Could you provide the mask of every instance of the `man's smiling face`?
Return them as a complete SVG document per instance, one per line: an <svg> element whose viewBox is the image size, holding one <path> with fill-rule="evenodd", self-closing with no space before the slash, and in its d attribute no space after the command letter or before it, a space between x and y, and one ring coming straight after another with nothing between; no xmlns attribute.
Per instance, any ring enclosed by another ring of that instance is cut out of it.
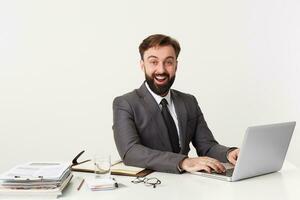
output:
<svg viewBox="0 0 300 200"><path fill-rule="evenodd" d="M144 53L143 59L140 63L143 70L145 74L146 81L153 92L161 96L165 96L167 94L175 79L176 72L177 68L177 64L176 55L174 49L170 44L166 46L157 46L147 49Z"/></svg>

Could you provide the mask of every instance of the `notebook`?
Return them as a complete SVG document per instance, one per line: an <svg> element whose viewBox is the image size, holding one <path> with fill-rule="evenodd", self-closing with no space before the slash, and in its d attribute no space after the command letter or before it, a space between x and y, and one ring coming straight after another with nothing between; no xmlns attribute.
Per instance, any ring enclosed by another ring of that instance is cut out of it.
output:
<svg viewBox="0 0 300 200"><path fill-rule="evenodd" d="M111 174L114 175L133 176L138 177L144 177L154 171L152 170L142 168L130 166L125 165L123 162L119 161L118 161L114 163L113 162L111 169ZM95 169L92 161L89 161L84 163L72 166L72 171L83 172L94 173Z"/></svg>

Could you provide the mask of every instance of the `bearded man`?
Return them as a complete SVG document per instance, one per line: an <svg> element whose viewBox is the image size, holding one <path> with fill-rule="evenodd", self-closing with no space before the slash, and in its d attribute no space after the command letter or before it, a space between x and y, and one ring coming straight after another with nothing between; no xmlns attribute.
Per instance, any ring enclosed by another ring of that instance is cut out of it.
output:
<svg viewBox="0 0 300 200"><path fill-rule="evenodd" d="M179 173L186 171L190 172L203 170L208 172L215 171L221 173L225 171L225 168L221 162L228 162L235 164L239 153L239 149L234 147L230 148L219 144L208 127L201 110L195 97L191 95L170 88L175 79L178 63L177 59L180 52L180 45L176 40L168 36L160 34L156 34L150 36L143 40L139 47L140 56L141 56L140 66L145 75L145 80L141 87L131 92L115 98L113 102L113 129L115 142L120 156L125 164L154 170L162 172ZM195 148L198 156L196 157L188 157L191 141Z"/></svg>

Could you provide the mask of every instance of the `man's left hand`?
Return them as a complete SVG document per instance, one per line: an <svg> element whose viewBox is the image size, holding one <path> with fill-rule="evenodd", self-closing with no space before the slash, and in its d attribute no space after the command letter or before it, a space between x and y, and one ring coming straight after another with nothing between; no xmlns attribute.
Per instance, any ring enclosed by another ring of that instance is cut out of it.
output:
<svg viewBox="0 0 300 200"><path fill-rule="evenodd" d="M238 158L238 156L240 151L239 147L238 149L233 150L228 153L227 157L228 161L234 165L235 165Z"/></svg>

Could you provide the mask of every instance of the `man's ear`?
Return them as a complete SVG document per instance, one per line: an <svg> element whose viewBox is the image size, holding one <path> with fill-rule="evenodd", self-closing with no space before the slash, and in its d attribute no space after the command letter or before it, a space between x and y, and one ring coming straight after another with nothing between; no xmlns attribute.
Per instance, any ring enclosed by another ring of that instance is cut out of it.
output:
<svg viewBox="0 0 300 200"><path fill-rule="evenodd" d="M176 60L175 72L177 72L178 61Z"/></svg>
<svg viewBox="0 0 300 200"><path fill-rule="evenodd" d="M142 60L140 60L140 66L142 71L146 71L145 70L144 67L145 69L144 61Z"/></svg>

